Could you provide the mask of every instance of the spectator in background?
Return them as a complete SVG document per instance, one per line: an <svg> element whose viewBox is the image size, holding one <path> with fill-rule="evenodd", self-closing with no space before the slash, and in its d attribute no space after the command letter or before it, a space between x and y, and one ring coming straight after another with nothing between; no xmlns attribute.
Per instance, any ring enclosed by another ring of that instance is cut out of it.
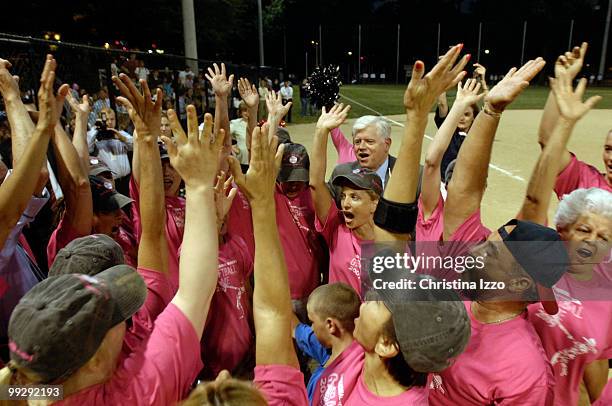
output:
<svg viewBox="0 0 612 406"><path fill-rule="evenodd" d="M136 59L136 54L130 54L130 55L129 59L124 62L124 63L121 67L121 71L127 74L132 80L136 80L137 79L136 74L136 70L139 65L137 60Z"/></svg>
<svg viewBox="0 0 612 406"><path fill-rule="evenodd" d="M246 141L247 126L249 115L248 108L245 102L241 101L238 108L238 117L230 122L230 131L232 138L232 143L237 142L232 147L234 154L242 166L243 165L248 165L249 161L249 156Z"/></svg>
<svg viewBox="0 0 612 406"><path fill-rule="evenodd" d="M282 99L282 104L285 105L289 102L293 102L293 89L289 81L285 81L283 86L280 90L281 97ZM291 123L292 119L291 121L292 106L290 106L286 117L287 119L287 123Z"/></svg>
<svg viewBox="0 0 612 406"><path fill-rule="evenodd" d="M178 77L179 84L184 87L185 87L185 82L189 73L191 73L191 70L189 66L186 66L184 70L179 72Z"/></svg>
<svg viewBox="0 0 612 406"><path fill-rule="evenodd" d="M101 88L98 93L97 98L94 103L92 111L90 114L88 122L89 128L93 128L95 125L95 121L99 118L100 112L104 109L110 109L110 101L107 88Z"/></svg>
<svg viewBox="0 0 612 406"><path fill-rule="evenodd" d="M299 88L300 99L301 105L301 111L300 115L303 117L311 114L311 110L309 101L308 92L308 82L305 78Z"/></svg>
<svg viewBox="0 0 612 406"><path fill-rule="evenodd" d="M138 80L148 80L149 72L149 70L145 67L144 62L145 61L139 60L138 62L138 66L135 70L135 74Z"/></svg>
<svg viewBox="0 0 612 406"><path fill-rule="evenodd" d="M128 194L129 186L129 181L131 170L128 152L132 150L133 144L133 138L129 133L122 131L116 129L116 116L114 111L108 107L100 111L95 127L87 133L87 140L89 152L92 156L96 156L107 164L107 165L114 174L116 187L119 192L123 194Z"/></svg>
<svg viewBox="0 0 612 406"><path fill-rule="evenodd" d="M268 82L266 79L262 79L258 88L259 98L258 121L267 118L266 98L268 93Z"/></svg>
<svg viewBox="0 0 612 406"><path fill-rule="evenodd" d="M120 72L119 68L117 64L118 63L117 58L113 58L113 60L110 66L112 76L118 76ZM77 96L76 98L78 98Z"/></svg>

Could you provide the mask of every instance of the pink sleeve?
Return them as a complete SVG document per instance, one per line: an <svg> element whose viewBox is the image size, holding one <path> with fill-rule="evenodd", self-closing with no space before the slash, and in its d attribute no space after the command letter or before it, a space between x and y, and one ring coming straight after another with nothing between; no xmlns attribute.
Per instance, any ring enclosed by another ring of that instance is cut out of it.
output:
<svg viewBox="0 0 612 406"><path fill-rule="evenodd" d="M304 377L300 370L287 365L258 365L255 369L254 383L264 395L270 406L308 406L306 390L304 383Z"/></svg>
<svg viewBox="0 0 612 406"><path fill-rule="evenodd" d="M175 404L188 395L191 386L203 366L200 355L200 343L192 324L178 307L170 303L155 322L154 328L146 345L138 352L127 358L109 383L117 385L118 392L123 392L138 400L137 404L147 404L164 405ZM113 388L107 385L106 390L112 396Z"/></svg>
<svg viewBox="0 0 612 406"><path fill-rule="evenodd" d="M325 224L322 224L317 216L315 216L315 227L316 231L322 235L328 245L331 245L331 241L333 241L341 222L338 210L336 204L332 201L329 208Z"/></svg>
<svg viewBox="0 0 612 406"><path fill-rule="evenodd" d="M134 176L131 176L129 184L129 197L134 200L133 204L131 205L131 209L133 229L134 234L138 242L140 241L141 233L141 222L139 210L139 189Z"/></svg>
<svg viewBox="0 0 612 406"><path fill-rule="evenodd" d="M605 187L605 182L603 176L596 168L577 159L575 155L571 153L571 161L563 171L558 175L554 189L559 199L562 199L563 195L568 194L579 188L601 187Z"/></svg>
<svg viewBox="0 0 612 406"><path fill-rule="evenodd" d="M491 233L491 231L482 224L480 209L478 209L460 225L450 237L448 241L467 241L478 242L486 240Z"/></svg>
<svg viewBox="0 0 612 406"><path fill-rule="evenodd" d="M439 241L443 234L443 224L444 200L440 194L437 204L435 208L427 220L424 219L423 212L422 193L418 200L418 213L416 227L416 241Z"/></svg>
<svg viewBox="0 0 612 406"><path fill-rule="evenodd" d="M354 152L353 145L349 142L341 131L339 127L331 131L331 135L332 141L337 151L338 155L338 159L336 164L339 164L348 162L352 162L356 160L356 156Z"/></svg>
<svg viewBox="0 0 612 406"><path fill-rule="evenodd" d="M173 297L173 291L167 276L159 272L141 267L137 267L138 272L143 278L146 284L148 293L144 305L132 316L133 324L133 331L139 337L148 336L153 329L157 318L169 304Z"/></svg>
<svg viewBox="0 0 612 406"><path fill-rule="evenodd" d="M48 266L51 267L56 256L58 251L65 247L67 245L73 240L84 236L72 229L68 223L64 221L65 217L62 217L57 227L53 232L49 240L47 247L47 252Z"/></svg>

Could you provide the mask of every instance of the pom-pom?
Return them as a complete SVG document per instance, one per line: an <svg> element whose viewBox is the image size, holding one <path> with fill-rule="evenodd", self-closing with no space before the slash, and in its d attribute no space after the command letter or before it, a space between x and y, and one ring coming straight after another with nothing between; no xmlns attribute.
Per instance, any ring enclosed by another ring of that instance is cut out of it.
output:
<svg viewBox="0 0 612 406"><path fill-rule="evenodd" d="M328 110L334 105L339 96L339 91L342 84L340 80L340 68L336 65L330 65L326 67L317 67L309 77L307 80L307 89L308 95L312 104L316 105L317 109L321 109L324 105Z"/></svg>

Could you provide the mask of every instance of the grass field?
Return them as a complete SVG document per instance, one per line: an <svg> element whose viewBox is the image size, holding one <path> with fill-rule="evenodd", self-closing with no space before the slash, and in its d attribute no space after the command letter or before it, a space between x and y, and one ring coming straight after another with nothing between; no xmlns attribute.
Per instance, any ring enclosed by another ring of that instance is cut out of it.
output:
<svg viewBox="0 0 612 406"><path fill-rule="evenodd" d="M364 115L375 114L372 109L383 115L395 115L404 113L402 102L405 85L376 85L348 85L342 86L340 91L341 97L340 102L351 104L352 108L348 118L354 118ZM548 87L530 87L524 91L514 103L510 105L509 109L542 109L549 91ZM612 109L612 88L606 87L592 87L587 90L587 96L600 94L604 99L597 105L597 109ZM310 123L316 121L316 116L300 117L301 103L298 97L294 100L293 115L293 123ZM450 104L454 98L455 90L448 93ZM350 99L369 107L370 109L358 105ZM294 94L298 95L298 89L294 88Z"/></svg>

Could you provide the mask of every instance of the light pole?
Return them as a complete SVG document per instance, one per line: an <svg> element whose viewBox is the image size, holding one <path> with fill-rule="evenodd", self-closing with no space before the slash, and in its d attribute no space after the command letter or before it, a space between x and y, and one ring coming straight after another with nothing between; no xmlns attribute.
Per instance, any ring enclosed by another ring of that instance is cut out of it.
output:
<svg viewBox="0 0 612 406"><path fill-rule="evenodd" d="M261 67L265 66L264 59L264 50L263 33L262 10L262 4L261 0L257 0L258 6L258 25L259 41L260 67Z"/></svg>
<svg viewBox="0 0 612 406"><path fill-rule="evenodd" d="M351 68L352 56L353 55L352 51L348 51L347 54L348 58L347 69L347 83L349 84L351 83L350 68Z"/></svg>

